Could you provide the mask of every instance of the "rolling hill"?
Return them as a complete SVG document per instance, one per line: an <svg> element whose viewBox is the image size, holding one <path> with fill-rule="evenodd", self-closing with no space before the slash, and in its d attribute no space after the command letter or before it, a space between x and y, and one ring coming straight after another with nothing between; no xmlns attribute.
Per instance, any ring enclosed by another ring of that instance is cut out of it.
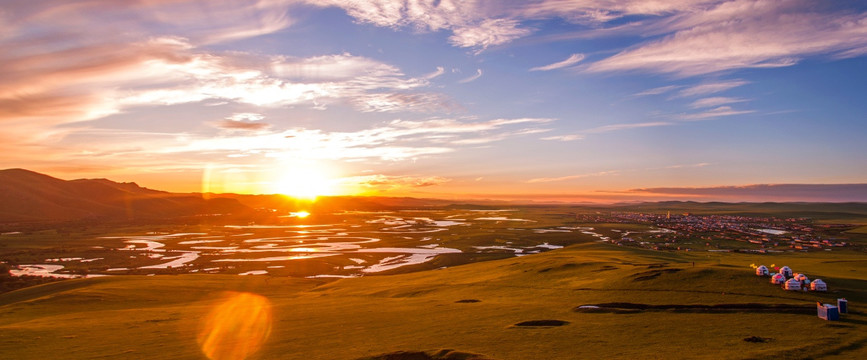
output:
<svg viewBox="0 0 867 360"><path fill-rule="evenodd" d="M517 360L534 359L764 359L789 358L856 359L866 356L865 315L860 306L866 300L863 254L789 254L770 257L754 254L702 254L657 252L589 242L541 254L405 274L333 280L284 277L216 275L140 276L115 276L57 282L0 294L0 358L17 359L206 359L210 349L201 341L204 333L219 339L227 334L214 330L243 328L232 341L218 344L223 351L244 349L248 359L345 359L390 360L479 359ZM780 261L828 280L834 286L829 293L787 292L754 275L749 262ZM837 297L847 297L853 304L851 312L834 323L816 318L815 302L833 303ZM225 356L210 356L214 359L245 358ZM237 305L226 313L226 305Z"/></svg>
<svg viewBox="0 0 867 360"><path fill-rule="evenodd" d="M208 214L236 214L250 212L250 208L233 199L222 198L206 199L196 194L176 194L144 188L134 183L120 183L105 179L91 179L63 180L24 169L0 170L0 222L49 222L83 220L122 220L157 219Z"/></svg>

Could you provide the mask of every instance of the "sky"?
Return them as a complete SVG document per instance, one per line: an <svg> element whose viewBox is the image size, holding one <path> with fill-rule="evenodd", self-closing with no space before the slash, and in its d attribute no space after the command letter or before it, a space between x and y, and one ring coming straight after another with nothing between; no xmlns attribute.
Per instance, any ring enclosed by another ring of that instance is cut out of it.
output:
<svg viewBox="0 0 867 360"><path fill-rule="evenodd" d="M175 192L289 193L298 196L354 194L443 198L589 202L658 200L801 201L867 201L867 2L855 1L765 0L606 0L454 1L318 0L129 0L4 0L0 14L0 168L25 168L65 179L107 178Z"/></svg>

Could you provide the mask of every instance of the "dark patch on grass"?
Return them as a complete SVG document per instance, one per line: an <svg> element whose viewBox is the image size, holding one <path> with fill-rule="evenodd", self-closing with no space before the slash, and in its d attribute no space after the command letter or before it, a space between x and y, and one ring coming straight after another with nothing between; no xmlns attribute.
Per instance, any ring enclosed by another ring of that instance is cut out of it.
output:
<svg viewBox="0 0 867 360"><path fill-rule="evenodd" d="M603 268L593 270L590 272L601 272L615 270L619 269L618 267L609 265L606 265L602 267Z"/></svg>
<svg viewBox="0 0 867 360"><path fill-rule="evenodd" d="M639 273L633 275L634 277L633 281L645 281L654 279L658 277L664 273L673 273L681 271L681 269L667 268L668 269L655 270Z"/></svg>
<svg viewBox="0 0 867 360"><path fill-rule="evenodd" d="M659 263L655 264L651 264L647 266L648 269L663 268L667 266L669 264L665 263Z"/></svg>
<svg viewBox="0 0 867 360"><path fill-rule="evenodd" d="M357 360L493 360L493 359L483 355L463 352L447 349L441 349L443 350L425 351L401 351L360 358Z"/></svg>
<svg viewBox="0 0 867 360"><path fill-rule="evenodd" d="M577 312L602 313L630 313L646 311L664 311L698 313L724 313L761 312L792 313L805 314L815 314L815 305L768 304L752 303L706 305L700 304L664 304L656 305L633 303L604 303L600 304L584 305L572 309Z"/></svg>
<svg viewBox="0 0 867 360"><path fill-rule="evenodd" d="M851 328L854 326L844 324L836 323L832 323L830 322L825 325L826 327L837 328Z"/></svg>
<svg viewBox="0 0 867 360"><path fill-rule="evenodd" d="M481 302L481 300L475 299L462 299L455 302L458 303L476 303Z"/></svg>
<svg viewBox="0 0 867 360"><path fill-rule="evenodd" d="M774 340L771 338L765 338L757 336L751 336L743 339L743 341L755 343L763 343L768 342Z"/></svg>
<svg viewBox="0 0 867 360"><path fill-rule="evenodd" d="M166 318L164 319L151 319L145 320L145 322L156 323L163 322L167 322L181 320L177 318Z"/></svg>
<svg viewBox="0 0 867 360"><path fill-rule="evenodd" d="M513 326L522 327L552 327L561 326L569 324L570 322L561 320L532 320L528 321L524 321L516 324Z"/></svg>
<svg viewBox="0 0 867 360"><path fill-rule="evenodd" d="M858 350L864 347L867 343L867 339L861 339L848 344L843 345L836 348L831 349L819 355L824 356L841 355L844 353Z"/></svg>
<svg viewBox="0 0 867 360"><path fill-rule="evenodd" d="M537 272L542 273L554 270L565 270L574 268L578 267L578 264L572 263L567 263L562 265L554 267L550 267L544 268Z"/></svg>

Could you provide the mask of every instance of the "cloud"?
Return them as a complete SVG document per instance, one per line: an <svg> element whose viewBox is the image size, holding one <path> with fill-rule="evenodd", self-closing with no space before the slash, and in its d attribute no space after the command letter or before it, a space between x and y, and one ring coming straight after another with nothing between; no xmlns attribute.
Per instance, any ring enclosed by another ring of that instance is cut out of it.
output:
<svg viewBox="0 0 867 360"><path fill-rule="evenodd" d="M840 57L858 53L867 47L867 13L851 11L820 12L811 0L734 0L698 6L695 10L672 14L668 20L658 23L659 31L668 35L661 39L649 41L592 64L586 68L589 72L638 71L674 74L680 76L692 76L743 68L792 66L801 58L819 55L830 55Z"/></svg>
<svg viewBox="0 0 867 360"><path fill-rule="evenodd" d="M649 89L632 95L638 97L643 96L658 95L670 92L681 87L674 85L668 85L670 86L665 86Z"/></svg>
<svg viewBox="0 0 867 360"><path fill-rule="evenodd" d="M581 140L585 138L587 134L596 134L609 132L639 128L666 126L674 125L674 123L668 122L646 122L642 123L618 124L605 125L585 130L578 134L553 136L542 138L542 140L549 140L568 141Z"/></svg>
<svg viewBox="0 0 867 360"><path fill-rule="evenodd" d="M562 61L543 66L531 68L530 71L548 71L556 69L564 68L575 64L583 60L585 57L584 55L579 53L580 54L572 54L566 59Z"/></svg>
<svg viewBox="0 0 867 360"><path fill-rule="evenodd" d="M744 68L792 66L805 57L823 55L835 58L860 56L867 52L867 15L860 9L825 10L831 7L817 7L811 0L690 0L668 1L614 0L599 1L581 0L538 0L511 2L477 0L464 2L430 0L412 1L367 0L309 0L311 5L340 7L360 22L397 29L409 27L416 31L451 31L450 41L454 46L477 49L477 53L492 46L505 44L532 34L533 30L525 25L534 21L557 18L581 25L588 29L566 36L555 34L563 40L607 36L611 33L639 35L647 38L637 45L584 67L589 72L640 71L656 73L669 73L684 77Z"/></svg>
<svg viewBox="0 0 867 360"><path fill-rule="evenodd" d="M235 113L230 116L226 118L227 120L238 121L259 121L265 119L264 115L256 113Z"/></svg>
<svg viewBox="0 0 867 360"><path fill-rule="evenodd" d="M404 111L427 112L449 112L461 108L447 97L441 94L427 93L374 93L356 96L352 101L355 106L359 111L366 112L389 112Z"/></svg>
<svg viewBox="0 0 867 360"><path fill-rule="evenodd" d="M666 126L673 125L673 123L667 122L646 122L642 123L616 124L606 125L589 129L582 132L584 133L593 134L597 133L601 133L631 129L640 128L651 127Z"/></svg>
<svg viewBox="0 0 867 360"><path fill-rule="evenodd" d="M286 1L249 1L243 2L225 1L175 0L147 0L131 2L119 2L111 0L94 0L83 2L45 1L29 3L22 1L4 3L3 11L6 18L16 20L10 21L5 35L43 43L50 42L99 39L103 42L118 42L122 40L141 39L145 33L156 37L181 34L196 43L213 43L252 37L274 32L291 25L292 21L287 15Z"/></svg>
<svg viewBox="0 0 867 360"><path fill-rule="evenodd" d="M457 1L424 0L414 1L369 0L306 0L310 5L326 7L333 6L342 8L359 22L397 29L410 26L414 31L436 31L445 30L453 32L450 40L454 46L482 49L495 45L501 45L531 34L533 29L520 27L522 22L558 18L596 28L610 21L633 15L667 15L691 11L709 0L655 1L633 0L609 0L605 1L577 0L566 1L562 0L501 1L497 0Z"/></svg>
<svg viewBox="0 0 867 360"><path fill-rule="evenodd" d="M733 88L742 86L751 83L748 81L737 79L733 80L727 80L712 82L707 82L680 90L677 95L677 97L688 97L706 95L725 91Z"/></svg>
<svg viewBox="0 0 867 360"><path fill-rule="evenodd" d="M377 79L386 79L404 76L397 67L364 57L354 56L348 52L340 54L315 56L306 58L286 56L275 56L268 59L262 59L258 61L269 61L270 70L277 76L289 80L300 82L340 82L352 80L362 76Z"/></svg>
<svg viewBox="0 0 867 360"><path fill-rule="evenodd" d="M132 132L122 133L112 130L80 129L73 132L74 136L86 142L77 146L82 152L71 154L65 154L56 161L79 163L112 162L122 158L125 164L147 168L198 169L205 162L212 162L214 157L246 155L242 163L252 166L265 166L281 159L307 159L313 161L401 161L457 151L479 139L498 137L502 139L520 135L526 128L516 132L508 128L520 125L548 123L551 119L516 118L481 121L468 121L457 119L435 119L416 121L396 120L370 128L347 132L300 128L286 129L275 129L260 121L255 122L226 120L214 125L227 130L248 130L227 132L218 135Z"/></svg>
<svg viewBox="0 0 867 360"><path fill-rule="evenodd" d="M438 66L434 72L423 75L422 78L429 80L438 77L443 74L445 72L443 67L439 66Z"/></svg>
<svg viewBox="0 0 867 360"><path fill-rule="evenodd" d="M558 182L590 177L595 177L613 175L617 175L621 172L617 171L603 171L594 173L572 175L560 177L536 178L525 181L528 183L537 183Z"/></svg>
<svg viewBox="0 0 867 360"><path fill-rule="evenodd" d="M552 136L541 138L541 140L558 141L570 141L581 140L585 138L585 136L580 134L571 134L569 135L562 135Z"/></svg>
<svg viewBox="0 0 867 360"><path fill-rule="evenodd" d="M366 58L347 54L299 58L232 53L216 54L196 51L195 46L185 39L170 37L152 39L137 43L87 46L48 56L44 54L24 55L6 62L8 70L0 81L0 102L4 105L0 115L0 121L15 119L29 119L49 124L86 121L120 112L129 107L179 104L208 101L231 102L269 107L292 105L320 106L334 102L354 105L365 111L434 111L439 104L446 110L457 107L441 95L417 92L428 84L427 79L407 77L396 67ZM375 99L389 99L387 105L377 105Z"/></svg>
<svg viewBox="0 0 867 360"><path fill-rule="evenodd" d="M728 106L721 106L719 107L702 112L699 113L687 114L679 116L680 119L685 120L702 120L712 118L745 114L752 113L756 112L753 110L736 110Z"/></svg>
<svg viewBox="0 0 867 360"><path fill-rule="evenodd" d="M713 107L727 104L743 102L749 101L747 99L726 97L712 97L706 98L699 99L688 105L693 108L702 108Z"/></svg>
<svg viewBox="0 0 867 360"><path fill-rule="evenodd" d="M705 167L711 165L710 163L702 162L703 163L687 164L681 164L666 166L662 169L673 169L692 168L698 168Z"/></svg>
<svg viewBox="0 0 867 360"><path fill-rule="evenodd" d="M476 47L484 49L494 45L498 45L507 43L515 39L528 35L531 31L527 29L518 28L519 22L511 19L487 19L475 24L458 27L453 30L453 34L449 39L453 45L461 47Z"/></svg>
<svg viewBox="0 0 867 360"><path fill-rule="evenodd" d="M474 81L478 79L482 76L482 71L481 69L477 69L477 73L476 74L458 81L458 83L468 83Z"/></svg>
<svg viewBox="0 0 867 360"><path fill-rule="evenodd" d="M339 180L343 184L359 186L363 188L369 188L376 189L381 191L402 188L418 188L436 186L452 181L451 179L438 176L408 176L404 175L398 176L393 176L377 174L375 175L368 175L349 177L345 177Z"/></svg>
<svg viewBox="0 0 867 360"><path fill-rule="evenodd" d="M257 131L266 129L270 127L270 124L258 122L237 121L233 120L223 120L215 123L215 126L222 129L233 130Z"/></svg>
<svg viewBox="0 0 867 360"><path fill-rule="evenodd" d="M447 30L453 32L448 41L458 47L484 49L490 46L503 44L531 33L531 29L521 28L519 19L509 17L504 11L513 6L509 4L487 4L471 1L433 1L349 0L308 0L309 5L325 7L331 6L340 7L357 20L363 23L367 23L382 27L400 28L409 27L416 31L432 31Z"/></svg>

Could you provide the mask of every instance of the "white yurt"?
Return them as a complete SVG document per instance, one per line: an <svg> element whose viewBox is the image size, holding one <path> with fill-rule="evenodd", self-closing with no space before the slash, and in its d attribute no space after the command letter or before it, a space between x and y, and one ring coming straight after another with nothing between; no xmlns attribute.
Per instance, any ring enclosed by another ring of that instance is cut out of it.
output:
<svg viewBox="0 0 867 360"><path fill-rule="evenodd" d="M780 273L784 276L788 278L792 277L793 276L793 272L792 269L787 266L782 266L784 267L780 268Z"/></svg>
<svg viewBox="0 0 867 360"><path fill-rule="evenodd" d="M771 275L771 277L770 282L773 284L780 285L784 283L785 283L786 279L783 275L778 273L775 273Z"/></svg>
<svg viewBox="0 0 867 360"><path fill-rule="evenodd" d="M761 265L756 268L756 275L759 276L768 276L769 274L769 270L766 266L762 265Z"/></svg>
<svg viewBox="0 0 867 360"><path fill-rule="evenodd" d="M809 280L805 274L801 273L795 273L793 277L793 279L795 279L803 284L804 284L810 281Z"/></svg>
<svg viewBox="0 0 867 360"><path fill-rule="evenodd" d="M810 285L810 289L813 291L827 291L827 284L823 281L820 279L816 279L812 281Z"/></svg>
<svg viewBox="0 0 867 360"><path fill-rule="evenodd" d="M792 291L801 290L801 282L793 278L788 280L787 280L784 285L784 289Z"/></svg>

